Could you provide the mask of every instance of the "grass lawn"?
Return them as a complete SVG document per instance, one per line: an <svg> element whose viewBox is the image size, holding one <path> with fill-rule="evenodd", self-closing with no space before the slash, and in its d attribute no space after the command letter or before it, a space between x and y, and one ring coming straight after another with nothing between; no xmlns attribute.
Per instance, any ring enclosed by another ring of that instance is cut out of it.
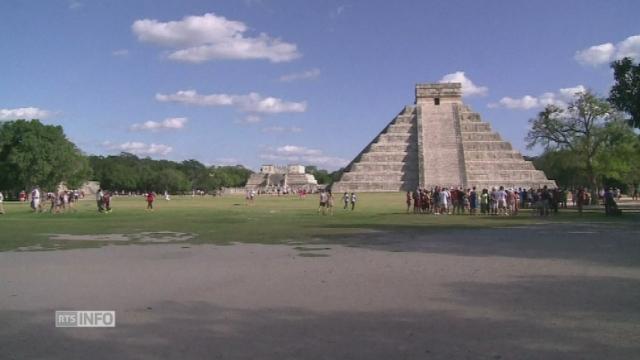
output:
<svg viewBox="0 0 640 360"><path fill-rule="evenodd" d="M264 196L258 197L253 205L247 205L243 196L208 197L204 198L174 197L169 201L160 198L155 201L156 209L152 212L145 210L146 203L143 197L117 197L112 199L113 213L101 214L96 211L95 200L81 200L74 211L59 214L41 213L32 213L26 203L5 203L6 215L0 215L0 251L19 249L34 250L60 249L101 246L107 243L127 244L138 241L135 237L142 233L154 233L147 236L163 238L162 232L186 233L191 236L187 242L225 244L233 242L269 243L302 242L325 236L346 235L374 230L415 231L427 231L431 229L452 228L518 226L548 221L553 222L630 222L638 220L638 214L631 214L616 218L607 218L599 211L578 216L572 209L544 219L532 216L529 211L515 217L409 215L405 213L404 193L386 193L382 194L359 194L359 200L355 212L343 210L341 201L337 201L334 216L320 216L317 212L317 196L308 196L305 200L292 196L284 197ZM129 234L133 238L118 241L74 240L56 239L55 234L89 235L94 234Z"/></svg>

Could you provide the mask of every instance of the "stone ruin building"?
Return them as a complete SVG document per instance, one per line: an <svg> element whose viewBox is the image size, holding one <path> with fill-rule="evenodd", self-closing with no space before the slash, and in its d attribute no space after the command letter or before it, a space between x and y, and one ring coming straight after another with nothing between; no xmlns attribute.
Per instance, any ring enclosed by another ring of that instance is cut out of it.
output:
<svg viewBox="0 0 640 360"><path fill-rule="evenodd" d="M255 190L261 193L284 193L297 192L304 189L307 193L316 192L318 185L317 181L313 175L305 173L305 167L301 165L289 165L285 166L269 165L262 165L259 173L255 173L251 175L246 184L246 189L251 190Z"/></svg>
<svg viewBox="0 0 640 360"><path fill-rule="evenodd" d="M438 186L490 189L495 186L536 188L546 186L556 188L555 182L547 179L544 173L538 170L496 132L492 131L490 124L483 121L479 115L462 102L461 83L417 84L415 91L416 97L414 105L406 106L345 169L339 181L332 185L332 192L358 191L369 192L396 191L412 191L418 188L430 188Z"/></svg>

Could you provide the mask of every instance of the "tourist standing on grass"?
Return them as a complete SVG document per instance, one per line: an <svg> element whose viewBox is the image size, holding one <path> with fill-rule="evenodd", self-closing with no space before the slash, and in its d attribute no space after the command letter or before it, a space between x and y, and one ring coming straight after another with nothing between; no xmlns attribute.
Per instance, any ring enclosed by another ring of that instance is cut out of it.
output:
<svg viewBox="0 0 640 360"><path fill-rule="evenodd" d="M349 206L350 201L350 197L348 192L344 192L343 197L344 206L344 210L347 210Z"/></svg>
<svg viewBox="0 0 640 360"><path fill-rule="evenodd" d="M3 193L1 191L0 193L0 214L4 214L5 212L3 205L4 197Z"/></svg>
<svg viewBox="0 0 640 360"><path fill-rule="evenodd" d="M472 215L476 215L478 202L476 188L477 187L473 186L469 194L470 210L470 214Z"/></svg>
<svg viewBox="0 0 640 360"><path fill-rule="evenodd" d="M145 209L153 211L153 203L155 199L155 194L152 192L148 192L146 196L147 206L147 208Z"/></svg>
<svg viewBox="0 0 640 360"><path fill-rule="evenodd" d="M99 212L103 212L103 198L104 194L102 189L101 188L97 190L96 197L97 207Z"/></svg>
<svg viewBox="0 0 640 360"><path fill-rule="evenodd" d="M411 209L412 200L412 196L410 191L407 191L406 196L406 202L407 208L406 212L409 213ZM348 206L349 200L348 194L346 193L345 193L345 210Z"/></svg>
<svg viewBox="0 0 640 360"><path fill-rule="evenodd" d="M112 211L110 204L111 195L108 191L104 193L103 198L103 205L106 212L109 213Z"/></svg>
<svg viewBox="0 0 640 360"><path fill-rule="evenodd" d="M413 212L416 214L420 212L421 206L421 200L420 191L421 190L417 189L413 192Z"/></svg>
<svg viewBox="0 0 640 360"><path fill-rule="evenodd" d="M328 191L327 196L327 202L326 206L328 210L329 215L333 215L334 199L331 191Z"/></svg>
<svg viewBox="0 0 640 360"><path fill-rule="evenodd" d="M164 197L166 201L170 201L170 196L167 190L165 190L164 195Z"/></svg>
<svg viewBox="0 0 640 360"><path fill-rule="evenodd" d="M38 212L40 207L40 191L38 187L37 186L32 189L31 194L31 207L34 212Z"/></svg>
<svg viewBox="0 0 640 360"><path fill-rule="evenodd" d="M322 215L326 215L326 211L327 201L328 199L327 194L325 190L321 190L319 194L319 205L318 212L319 214L322 213Z"/></svg>
<svg viewBox="0 0 640 360"><path fill-rule="evenodd" d="M485 215L489 213L489 197L488 188L487 190L486 188L482 190L481 199L481 213Z"/></svg>
<svg viewBox="0 0 640 360"><path fill-rule="evenodd" d="M357 200L356 194L353 191L351 194L351 200L350 198L351 206L351 207L352 212L355 208L355 207Z"/></svg>

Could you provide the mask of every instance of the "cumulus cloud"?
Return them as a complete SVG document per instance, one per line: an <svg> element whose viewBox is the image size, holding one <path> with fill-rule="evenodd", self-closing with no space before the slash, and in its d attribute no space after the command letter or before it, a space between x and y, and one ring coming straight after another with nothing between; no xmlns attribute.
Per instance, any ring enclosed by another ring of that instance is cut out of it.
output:
<svg viewBox="0 0 640 360"><path fill-rule="evenodd" d="M335 157L324 154L321 150L309 148L303 146L291 145L286 145L278 147L266 149L259 157L264 160L281 162L298 163L308 165L314 165L331 168L338 168L347 165L348 161L339 157Z"/></svg>
<svg viewBox="0 0 640 360"><path fill-rule="evenodd" d="M445 75L439 82L442 83L450 83L454 82L461 83L463 96L469 97L476 96L485 96L488 92L488 88L484 86L478 86L471 81L465 74L466 73L462 71L458 71L453 73Z"/></svg>
<svg viewBox="0 0 640 360"><path fill-rule="evenodd" d="M104 147L110 150L116 150L130 153L141 156L148 156L159 155L163 156L169 154L173 149L172 147L167 145L154 143L148 144L141 142L127 142L119 144L115 144L109 141L103 143Z"/></svg>
<svg viewBox="0 0 640 360"><path fill-rule="evenodd" d="M544 107L548 105L555 105L561 107L566 107L568 102L572 100L576 95L588 91L583 85L577 85L577 86L559 89L557 92L546 92L538 96L525 95L519 98L504 97L497 102L488 104L488 108L501 108L525 110Z"/></svg>
<svg viewBox="0 0 640 360"><path fill-rule="evenodd" d="M263 134L264 133L299 133L303 131L303 129L299 127L293 126L289 127L279 126L269 126L271 127L266 127L262 129Z"/></svg>
<svg viewBox="0 0 640 360"><path fill-rule="evenodd" d="M21 107L23 108L4 109L0 109L0 121L23 119L31 120L32 119L44 119L50 117L52 112L35 107Z"/></svg>
<svg viewBox="0 0 640 360"><path fill-rule="evenodd" d="M612 61L621 59L625 57L630 57L636 59L640 59L640 35L635 35L627 38L622 41L615 44L609 42L593 46L576 52L574 56L574 59L583 65L599 66L597 65L607 64Z"/></svg>
<svg viewBox="0 0 640 360"><path fill-rule="evenodd" d="M203 95L199 94L194 90L182 90L172 94L156 94L156 100L163 102L176 102L190 105L205 106L233 106L243 112L272 114L306 112L306 102L290 102L274 97L266 97L254 92L244 95L217 94Z"/></svg>
<svg viewBox="0 0 640 360"><path fill-rule="evenodd" d="M184 128L189 119L182 117L175 117L173 118L168 118L164 120L159 122L153 121L147 121L143 123L133 124L130 128L131 131L154 131L152 132L163 130L175 130Z"/></svg>
<svg viewBox="0 0 640 360"><path fill-rule="evenodd" d="M320 70L316 68L301 72L288 74L287 74L280 77L279 80L281 82L291 82L299 80L309 80L317 78L320 74Z"/></svg>
<svg viewBox="0 0 640 360"><path fill-rule="evenodd" d="M291 61L301 56L295 44L285 42L278 38L274 38L264 33L260 33L256 37L247 36L248 26L242 22L230 20L212 13L207 13L201 16L186 16L182 20L163 22L153 19L146 19L136 20L132 26L132 31L137 37L139 41L150 43L174 49L168 56L171 60L194 63L200 63L217 59L266 59L274 63Z"/></svg>

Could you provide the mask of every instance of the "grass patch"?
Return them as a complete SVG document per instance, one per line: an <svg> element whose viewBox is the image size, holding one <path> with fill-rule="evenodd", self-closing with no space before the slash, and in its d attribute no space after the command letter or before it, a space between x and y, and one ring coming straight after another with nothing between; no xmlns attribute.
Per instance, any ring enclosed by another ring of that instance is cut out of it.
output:
<svg viewBox="0 0 640 360"><path fill-rule="evenodd" d="M335 214L323 216L317 213L317 199L314 195L303 199L294 196L282 197L261 196L249 207L241 196L231 196L212 198L173 197L171 201L157 200L155 212L145 211L146 201L141 197L116 197L112 199L113 212L108 214L97 213L94 200L81 201L72 212L60 214L32 213L26 203L5 202L6 214L0 216L0 251L14 250L20 248L42 250L93 247L115 244L125 245L140 242L135 239L158 237L164 233L190 234L183 242L194 244L210 243L217 244L228 244L236 242L274 244L304 245L328 236L334 237L344 235L384 231L427 231L431 230L531 226L537 223L558 222L569 222L600 223L606 226L633 222L639 219L638 213L614 218L605 217L602 213L587 213L580 216L573 211L564 211L557 215L546 218L535 217L526 211L516 217L458 216L440 216L405 214L404 193L386 193L382 194L361 194L355 211L335 209ZM80 236L123 234L132 241L83 241ZM56 240L52 234L78 235L80 240L68 241Z"/></svg>

